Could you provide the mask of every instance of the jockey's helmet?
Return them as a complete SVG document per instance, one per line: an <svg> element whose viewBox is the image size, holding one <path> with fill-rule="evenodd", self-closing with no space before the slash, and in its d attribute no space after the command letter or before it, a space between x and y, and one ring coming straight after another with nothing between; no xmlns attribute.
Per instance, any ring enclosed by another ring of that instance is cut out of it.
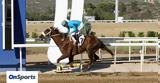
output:
<svg viewBox="0 0 160 83"><path fill-rule="evenodd" d="M61 24L63 25L61 26L66 26L67 22L66 20L63 20Z"/></svg>

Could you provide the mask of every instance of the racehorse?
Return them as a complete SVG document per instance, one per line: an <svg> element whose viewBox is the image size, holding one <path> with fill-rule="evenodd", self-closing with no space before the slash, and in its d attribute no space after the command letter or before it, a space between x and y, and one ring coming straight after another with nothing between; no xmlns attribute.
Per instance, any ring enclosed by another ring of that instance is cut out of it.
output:
<svg viewBox="0 0 160 83"><path fill-rule="evenodd" d="M67 63L71 65L73 63L73 59L74 55L80 54L81 53L85 51L87 52L89 59L89 63L87 64L88 68L90 68L93 62L94 62L100 58L94 53L99 49L100 49L108 51L112 56L113 57L114 55L111 50L106 47L102 41L95 36L93 35L89 35L85 36L84 42L83 42L81 46L77 46L73 44L73 40L72 42L69 37L64 38L62 42L62 38L64 37L64 34L60 32L57 28L51 27L49 28L48 28L42 32L42 33L39 37L39 38L43 38L48 37L52 38L56 44L59 48L62 53L62 55L57 59L57 63L59 63L62 59L69 58L69 63Z"/></svg>

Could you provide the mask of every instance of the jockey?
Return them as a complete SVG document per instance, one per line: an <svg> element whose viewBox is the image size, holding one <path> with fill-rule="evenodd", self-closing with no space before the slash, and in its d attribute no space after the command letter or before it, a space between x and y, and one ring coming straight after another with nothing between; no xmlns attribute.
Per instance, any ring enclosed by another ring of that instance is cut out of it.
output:
<svg viewBox="0 0 160 83"><path fill-rule="evenodd" d="M74 43L75 46L78 42L79 26L81 29L80 25L82 24L81 21L75 20L68 21L64 20L64 22L63 20L61 24L63 24L61 25L67 28L68 30L69 35L70 34L72 39Z"/></svg>

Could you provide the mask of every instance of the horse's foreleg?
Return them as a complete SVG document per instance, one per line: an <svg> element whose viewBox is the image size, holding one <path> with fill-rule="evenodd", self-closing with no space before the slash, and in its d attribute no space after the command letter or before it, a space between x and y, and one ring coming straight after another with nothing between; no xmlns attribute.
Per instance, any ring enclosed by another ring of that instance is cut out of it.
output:
<svg viewBox="0 0 160 83"><path fill-rule="evenodd" d="M69 64L73 62L73 56L70 56L69 58L69 62L66 64Z"/></svg>
<svg viewBox="0 0 160 83"><path fill-rule="evenodd" d="M70 67L74 67L73 64L73 56L70 56L69 59L69 63L66 63L70 65Z"/></svg>
<svg viewBox="0 0 160 83"><path fill-rule="evenodd" d="M68 57L67 55L62 55L59 59L58 57L57 63L58 63L62 60Z"/></svg>
<svg viewBox="0 0 160 83"><path fill-rule="evenodd" d="M94 54L90 53L92 54L89 54L89 60L90 60L88 64L88 65L92 65L92 64L94 61Z"/></svg>
<svg viewBox="0 0 160 83"><path fill-rule="evenodd" d="M99 55L98 57L95 53L94 56L94 62L95 62L99 59Z"/></svg>

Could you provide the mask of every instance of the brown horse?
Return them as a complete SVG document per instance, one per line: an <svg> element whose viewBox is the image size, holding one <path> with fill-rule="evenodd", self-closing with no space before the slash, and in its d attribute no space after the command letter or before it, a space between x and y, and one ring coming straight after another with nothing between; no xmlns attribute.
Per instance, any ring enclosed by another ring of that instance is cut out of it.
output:
<svg viewBox="0 0 160 83"><path fill-rule="evenodd" d="M44 33L39 36L40 38L49 37L53 39L61 51L62 52L62 56L59 57L57 61L57 63L61 62L59 61L66 58L69 58L69 63L70 65L73 61L74 54L75 55L79 54L85 51L87 52L89 59L88 67L90 67L92 63L98 59L100 58L94 53L99 49L100 49L108 51L112 56L114 55L111 50L106 47L102 41L93 35L91 35L85 36L85 38L83 44L81 46L77 46L73 44L73 40L72 42L69 37L66 37L62 42L62 38L65 37L62 35L65 35L61 33L57 28L51 27L47 29L43 32L41 33Z"/></svg>

